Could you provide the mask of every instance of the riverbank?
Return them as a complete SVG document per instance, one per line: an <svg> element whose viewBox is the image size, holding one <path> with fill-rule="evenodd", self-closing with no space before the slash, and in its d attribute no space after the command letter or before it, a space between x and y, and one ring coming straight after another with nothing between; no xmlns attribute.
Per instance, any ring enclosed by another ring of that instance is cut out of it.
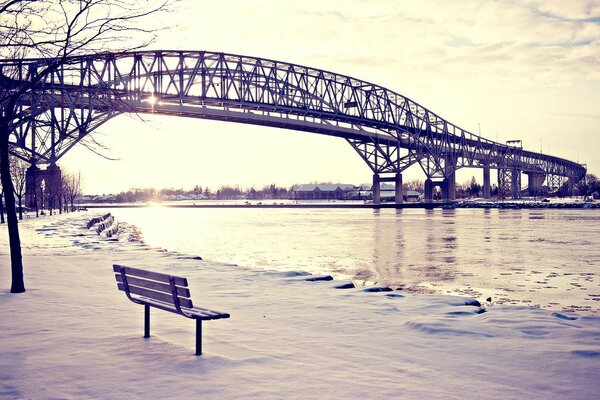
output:
<svg viewBox="0 0 600 400"><path fill-rule="evenodd" d="M452 203L444 203L440 202L430 203L405 203L397 204L388 202L377 205L370 203L347 202L339 201L341 202L320 203L316 202L312 203L293 203L289 202L253 203L186 203L182 204L172 203L132 204L93 204L83 206L92 209L104 208L133 208L156 207L179 208L246 208L250 209L255 208L275 208L310 209L314 208L347 209L371 209L375 208L390 209L429 209L438 208L450 205Z"/></svg>
<svg viewBox="0 0 600 400"><path fill-rule="evenodd" d="M487 209L491 208L506 209L600 209L600 202L593 202L573 201L560 199L560 201L528 200L487 201L483 200L474 200L458 201L454 203L454 207L459 208L483 208Z"/></svg>
<svg viewBox="0 0 600 400"><path fill-rule="evenodd" d="M239 201L226 201L220 202L216 201L196 202L183 201L179 202L137 203L97 203L80 205L86 209L163 207L172 208L256 208L311 209L317 208L330 209L428 209L443 208L447 209L458 208L478 208L521 209L600 209L600 201L593 202L573 201L568 199L548 200L516 200L492 201L477 199L475 200L460 200L444 202L436 201L430 203L420 202L406 202L397 204L393 202L386 202L376 205L371 202L343 201L345 200L324 202L300 202L271 200L247 202Z"/></svg>
<svg viewBox="0 0 600 400"><path fill-rule="evenodd" d="M171 252L124 240L113 241L84 226L95 214L90 212L22 222L27 293L10 295L6 277L0 293L0 312L4 316L0 333L0 397L9 399L36 398L205 398L319 399L356 398L382 399L397 398L458 399L471 398L502 399L540 398L553 399L594 398L599 390L600 358L600 318L547 311L535 308L508 306L482 307L465 297L434 295L413 295L399 291L379 291L374 288L333 289L340 281L309 281L302 271L276 272L195 259L194 255ZM231 319L204 323L204 356L193 357L194 328L192 321L162 311L152 312L152 339L142 339L143 310L117 291L111 266L113 262L187 276L195 304L231 313ZM0 276L9 276L9 258L5 226L0 229Z"/></svg>

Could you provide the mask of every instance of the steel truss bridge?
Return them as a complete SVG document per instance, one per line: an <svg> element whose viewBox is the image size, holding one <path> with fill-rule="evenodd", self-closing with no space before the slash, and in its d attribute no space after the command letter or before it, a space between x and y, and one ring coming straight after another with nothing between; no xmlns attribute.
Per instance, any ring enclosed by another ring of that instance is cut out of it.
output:
<svg viewBox="0 0 600 400"><path fill-rule="evenodd" d="M10 139L11 153L31 163L31 170L37 170L37 164L50 164L49 171L57 171L56 162L76 144L110 119L124 113L150 113L217 120L282 128L340 137L352 146L373 172L374 202L379 203L380 182L391 181L401 188L403 171L415 164L419 165L426 177L425 198L429 201L436 186L441 189L444 199L454 199L455 170L465 167L483 168L483 197L490 197L490 169L497 169L500 195L518 197L521 193L521 173L529 174L529 193L541 190L543 183L552 190L577 181L587 173L585 167L569 160L525 150L520 147L495 142L462 129L405 96L375 84L332 72L268 59L205 51L136 51L71 57L55 67L50 59L0 60L0 83L14 90L39 77L39 73L50 66L51 72L43 77L34 91L21 96ZM402 202L402 194L396 189L396 202Z"/></svg>

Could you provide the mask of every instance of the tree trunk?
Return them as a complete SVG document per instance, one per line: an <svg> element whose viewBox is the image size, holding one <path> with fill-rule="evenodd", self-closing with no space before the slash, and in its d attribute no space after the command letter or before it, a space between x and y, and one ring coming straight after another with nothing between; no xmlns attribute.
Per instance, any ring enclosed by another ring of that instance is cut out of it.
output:
<svg viewBox="0 0 600 400"><path fill-rule="evenodd" d="M7 125L3 122L0 126L0 177L4 190L4 196L6 203L7 221L9 238L11 261L12 283L10 293L20 293L25 292L21 247L14 195L14 187L10 175L8 143L8 138L9 134Z"/></svg>
<svg viewBox="0 0 600 400"><path fill-rule="evenodd" d="M4 224L5 223L4 212L4 202L2 198L3 197L3 193L0 193L0 224Z"/></svg>
<svg viewBox="0 0 600 400"><path fill-rule="evenodd" d="M22 205L22 196L20 196L19 198L18 196L19 202L19 220L23 220Z"/></svg>

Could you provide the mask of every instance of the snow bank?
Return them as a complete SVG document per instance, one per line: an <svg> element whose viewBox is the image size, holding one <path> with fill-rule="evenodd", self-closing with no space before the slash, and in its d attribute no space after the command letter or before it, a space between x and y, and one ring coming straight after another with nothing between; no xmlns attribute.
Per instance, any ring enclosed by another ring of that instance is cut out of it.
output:
<svg viewBox="0 0 600 400"><path fill-rule="evenodd" d="M399 291L366 291L362 288L334 289L343 282L318 279L310 282L302 271L279 272L250 270L240 266L220 264L135 243L109 240L84 227L93 214L84 213L27 221L22 226L27 293L9 295L9 257L5 226L0 231L0 276L4 276L0 297L0 398L91 398L326 399L349 398L374 399L407 398L446 399L596 398L600 388L600 317L558 313L527 307L497 306L485 310L466 297L407 294ZM115 287L112 263L141 267L188 277L195 304L231 313L231 319L204 323L204 356L194 357L194 321L157 310L152 312L152 338L143 340L143 308L128 301Z"/></svg>

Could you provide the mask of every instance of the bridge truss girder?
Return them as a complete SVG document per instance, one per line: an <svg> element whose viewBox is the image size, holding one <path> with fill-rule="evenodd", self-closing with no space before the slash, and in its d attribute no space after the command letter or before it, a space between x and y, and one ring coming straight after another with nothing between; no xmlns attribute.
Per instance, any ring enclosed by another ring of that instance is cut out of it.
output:
<svg viewBox="0 0 600 400"><path fill-rule="evenodd" d="M402 149L398 143L394 146L384 143L380 143L376 140L370 139L355 139L347 138L346 140L361 157L370 168L374 174L396 174L401 173L412 165L420 161L420 157L415 151L408 149Z"/></svg>
<svg viewBox="0 0 600 400"><path fill-rule="evenodd" d="M580 178L585 172L585 168L573 162L493 142L462 129L408 98L380 86L347 76L303 66L271 60L229 54L200 51L142 51L125 53L73 57L44 78L35 92L22 97L20 105L22 113L16 121L11 138L12 152L23 158L52 163L88 134L112 117L125 112L155 113L215 119L295 129L345 138L375 173L400 172L418 162L428 178L451 178L457 168L468 167L516 168L520 170ZM50 60L0 60L0 76L12 79L15 85L32 79Z"/></svg>

